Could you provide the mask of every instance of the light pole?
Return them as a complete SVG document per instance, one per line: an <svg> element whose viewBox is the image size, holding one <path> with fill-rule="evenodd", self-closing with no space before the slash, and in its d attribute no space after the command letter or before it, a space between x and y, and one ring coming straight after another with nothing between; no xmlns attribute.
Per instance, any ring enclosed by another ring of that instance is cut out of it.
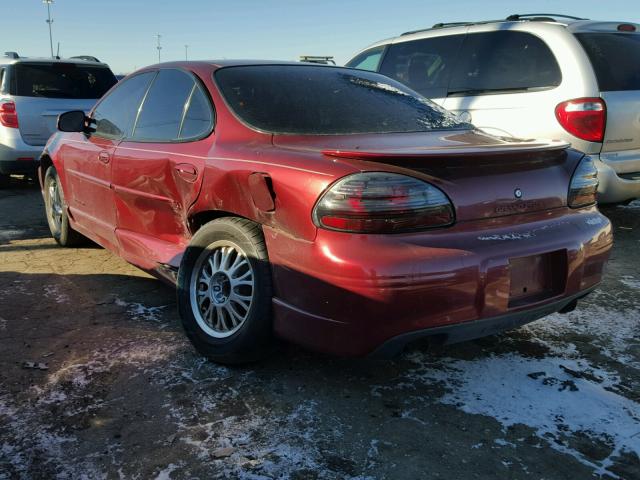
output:
<svg viewBox="0 0 640 480"><path fill-rule="evenodd" d="M160 43L161 35L159 34L154 35L157 37L157 44L156 48L158 52L158 61L160 64L161 60L161 51L162 47Z"/></svg>
<svg viewBox="0 0 640 480"><path fill-rule="evenodd" d="M52 30L52 26L53 20L51 17L50 5L53 3L53 0L42 0L43 4L47 4L47 11L48 17L46 21L48 24L49 28L50 44L50 48L51 56L53 59L54 55L53 51Z"/></svg>
<svg viewBox="0 0 640 480"><path fill-rule="evenodd" d="M185 49L185 61L188 61L188 51L189 45L186 44L184 45Z"/></svg>

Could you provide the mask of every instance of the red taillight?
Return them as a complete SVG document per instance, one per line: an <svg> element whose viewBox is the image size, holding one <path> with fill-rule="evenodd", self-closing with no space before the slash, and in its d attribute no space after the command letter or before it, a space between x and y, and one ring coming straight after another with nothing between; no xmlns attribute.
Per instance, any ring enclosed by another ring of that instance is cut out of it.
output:
<svg viewBox="0 0 640 480"><path fill-rule="evenodd" d="M14 102L4 102L0 104L0 124L6 127L13 128L17 128L19 127L17 114L15 104Z"/></svg>
<svg viewBox="0 0 640 480"><path fill-rule="evenodd" d="M580 139L592 142L602 142L604 137L604 133L606 121L606 106L604 102L601 98L580 98L560 103L555 110L558 121L566 131Z"/></svg>
<svg viewBox="0 0 640 480"><path fill-rule="evenodd" d="M618 24L617 30L623 32L634 32L636 31L636 27L632 24L620 24L619 26Z"/></svg>
<svg viewBox="0 0 640 480"><path fill-rule="evenodd" d="M451 225L454 220L453 205L443 192L435 186L412 177L394 173L380 172L363 172L345 177L337 182L326 191L315 206L313 213L314 220L317 226L332 230L357 233L394 233L412 231Z"/></svg>

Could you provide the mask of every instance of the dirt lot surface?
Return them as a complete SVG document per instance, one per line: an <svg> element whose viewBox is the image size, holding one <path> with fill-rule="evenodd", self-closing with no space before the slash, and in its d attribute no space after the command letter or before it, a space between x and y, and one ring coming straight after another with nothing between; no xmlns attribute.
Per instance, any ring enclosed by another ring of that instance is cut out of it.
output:
<svg viewBox="0 0 640 480"><path fill-rule="evenodd" d="M61 249L48 236L41 199L36 188L18 185L0 193L0 479L102 478L389 479L445 478L450 479L535 479L640 478L640 203L603 210L614 222L616 245L604 284L569 315L555 315L504 335L435 350L416 348L394 361L339 360L285 344L270 360L247 368L225 368L205 361L196 354L181 332L172 290L101 248ZM25 368L24 361L41 368Z"/></svg>

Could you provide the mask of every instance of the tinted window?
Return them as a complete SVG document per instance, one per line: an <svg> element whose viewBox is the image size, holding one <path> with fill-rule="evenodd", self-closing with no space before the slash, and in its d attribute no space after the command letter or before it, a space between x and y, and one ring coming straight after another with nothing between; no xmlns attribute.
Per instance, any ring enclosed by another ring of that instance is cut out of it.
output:
<svg viewBox="0 0 640 480"><path fill-rule="evenodd" d="M425 96L432 98L445 97L451 73L465 35L453 35L399 43L390 46L382 64L380 72L401 82Z"/></svg>
<svg viewBox="0 0 640 480"><path fill-rule="evenodd" d="M200 86L196 85L191 96L188 108L184 117L179 135L180 139L200 137L208 133L211 129L213 121L211 107L209 102L205 94Z"/></svg>
<svg viewBox="0 0 640 480"><path fill-rule="evenodd" d="M4 79L5 68L0 68L0 92L3 93L4 93L4 84L3 86Z"/></svg>
<svg viewBox="0 0 640 480"><path fill-rule="evenodd" d="M371 71L377 71L378 67L382 54L384 50L384 46L380 46L369 50L360 54L346 64L347 67Z"/></svg>
<svg viewBox="0 0 640 480"><path fill-rule="evenodd" d="M222 93L231 108L242 120L256 128L273 133L318 134L341 134L426 131L435 129L466 128L444 110L397 82L379 74L340 68L307 66L281 66L245 66L222 68L216 72L215 77Z"/></svg>
<svg viewBox="0 0 640 480"><path fill-rule="evenodd" d="M584 33L575 35L584 48L592 63L598 82L601 91L619 91L640 90L640 35L625 33Z"/></svg>
<svg viewBox="0 0 640 480"><path fill-rule="evenodd" d="M498 31L494 32L468 34L464 41L449 88L449 94L469 94L496 91L523 90L558 86L561 82L561 73L553 54L542 40L528 33L511 31Z"/></svg>
<svg viewBox="0 0 640 480"><path fill-rule="evenodd" d="M97 99L103 96L117 81L110 69L102 66L83 65L71 63L41 63L19 63L15 65L15 96L81 99Z"/></svg>
<svg viewBox="0 0 640 480"><path fill-rule="evenodd" d="M188 100L195 83L191 76L179 70L168 69L160 70L149 90L140 111L133 134L133 138L139 140L150 140L167 141L177 139L187 100Z"/></svg>
<svg viewBox="0 0 640 480"><path fill-rule="evenodd" d="M155 72L149 72L131 77L123 81L99 103L94 112L93 117L96 122L96 134L100 136L111 138L121 138L130 133L140 103L148 87L150 80L155 76Z"/></svg>

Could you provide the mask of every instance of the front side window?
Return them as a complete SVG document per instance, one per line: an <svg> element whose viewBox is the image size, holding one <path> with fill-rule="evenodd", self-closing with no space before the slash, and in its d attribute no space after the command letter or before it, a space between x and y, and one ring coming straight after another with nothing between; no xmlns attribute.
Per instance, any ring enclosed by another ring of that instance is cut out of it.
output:
<svg viewBox="0 0 640 480"><path fill-rule="evenodd" d="M169 141L178 139L181 123L187 107L187 103L195 86L195 81L189 74L175 69L160 70L149 90L143 103L133 132L132 139L142 141Z"/></svg>
<svg viewBox="0 0 640 480"><path fill-rule="evenodd" d="M15 86L13 94L17 96L74 99L97 99L102 97L117 81L110 69L104 66L71 63L56 62L52 63L15 63Z"/></svg>
<svg viewBox="0 0 640 480"><path fill-rule="evenodd" d="M366 51L357 56L346 64L347 67L370 71L377 71L385 46L380 46Z"/></svg>
<svg viewBox="0 0 640 480"><path fill-rule="evenodd" d="M95 135L107 138L120 139L129 134L133 125L140 103L148 87L150 82L156 74L156 72L146 72L129 78L123 81L100 102L94 111L93 116L96 130Z"/></svg>
<svg viewBox="0 0 640 480"><path fill-rule="evenodd" d="M640 90L640 34L634 33L579 33L575 35L585 50L593 66L598 82L600 90L605 92L612 91L631 91Z"/></svg>
<svg viewBox="0 0 640 480"><path fill-rule="evenodd" d="M470 95L495 92L523 91L552 88L561 84L561 73L555 57L543 40L529 33L513 31L495 31L493 32L471 33L466 36L449 87L448 95Z"/></svg>
<svg viewBox="0 0 640 480"><path fill-rule="evenodd" d="M453 116L430 101L420 96L403 85L380 74L341 68L298 65L227 66L216 71L215 78L222 94L232 110L241 120L254 128L271 133L288 134L335 135L366 133L417 132L446 129L469 128L468 124L460 124Z"/></svg>
<svg viewBox="0 0 640 480"><path fill-rule="evenodd" d="M465 35L451 35L397 43L390 46L381 66L380 72L405 84L427 98L441 98L446 96L449 80L463 40Z"/></svg>

